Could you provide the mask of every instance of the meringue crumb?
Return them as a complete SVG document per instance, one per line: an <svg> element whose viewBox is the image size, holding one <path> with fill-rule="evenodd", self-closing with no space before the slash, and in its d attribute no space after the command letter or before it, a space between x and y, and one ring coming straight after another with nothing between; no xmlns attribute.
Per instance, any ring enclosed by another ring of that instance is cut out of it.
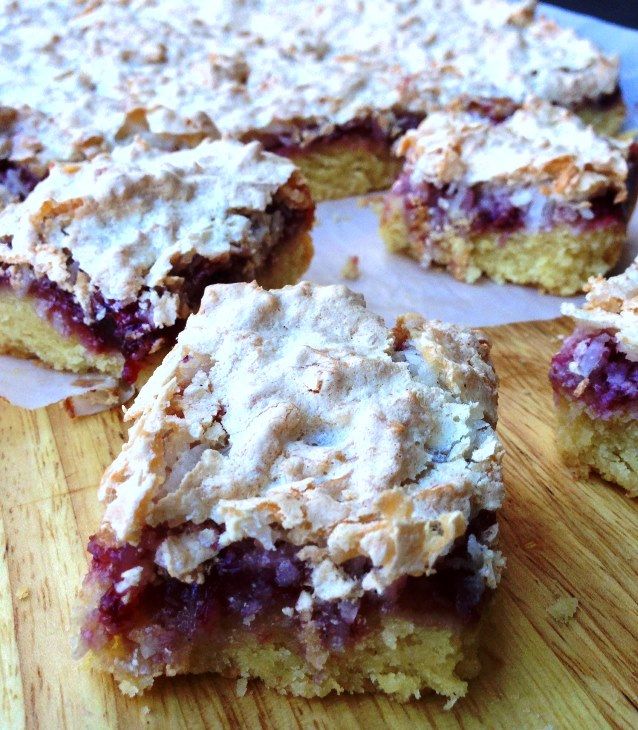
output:
<svg viewBox="0 0 638 730"><path fill-rule="evenodd" d="M453 695L447 701L444 705L443 708L444 711L449 711L452 709L459 699L459 696Z"/></svg>
<svg viewBox="0 0 638 730"><path fill-rule="evenodd" d="M23 600L27 599L30 595L30 590L26 587L23 586L18 589L16 595L19 600Z"/></svg>
<svg viewBox="0 0 638 730"><path fill-rule="evenodd" d="M285 607L283 608L282 609L282 613L287 616L289 617L293 616L294 612L294 608L292 607Z"/></svg>
<svg viewBox="0 0 638 730"><path fill-rule="evenodd" d="M248 682L247 677L243 676L237 680L235 689L237 697L241 697L245 696L247 689L247 684Z"/></svg>
<svg viewBox="0 0 638 730"><path fill-rule="evenodd" d="M142 705L140 712L143 717L147 717L151 712L150 707L146 705L144 705L143 707Z"/></svg>
<svg viewBox="0 0 638 730"><path fill-rule="evenodd" d="M361 274L359 266L359 256L349 256L346 261L340 272L341 278L348 280L356 280L360 278Z"/></svg>
<svg viewBox="0 0 638 730"><path fill-rule="evenodd" d="M570 596L565 596L556 600L547 610L551 617L561 623L568 624L575 614L579 604L579 602L577 598Z"/></svg>

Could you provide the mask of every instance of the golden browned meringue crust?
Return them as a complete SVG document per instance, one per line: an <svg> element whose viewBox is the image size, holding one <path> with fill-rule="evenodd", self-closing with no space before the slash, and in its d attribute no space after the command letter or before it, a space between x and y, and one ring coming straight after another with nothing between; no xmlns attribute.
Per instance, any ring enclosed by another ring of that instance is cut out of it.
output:
<svg viewBox="0 0 638 730"><path fill-rule="evenodd" d="M609 330L614 332L620 351L625 353L629 360L638 360L638 258L622 274L606 279L600 277L592 278L589 283L589 291L582 306L566 303L562 305L562 312L572 318L579 329L588 330Z"/></svg>
<svg viewBox="0 0 638 730"><path fill-rule="evenodd" d="M75 140L69 130L57 128L55 120L42 113L25 106L15 108L3 106L0 110L0 158L26 165L35 172L42 176L46 173L49 162L55 160L79 161L106 149L104 140L98 133L90 139Z"/></svg>
<svg viewBox="0 0 638 730"><path fill-rule="evenodd" d="M114 144L140 133L164 147L189 145L214 132L214 122L222 132L238 137L280 133L295 146L328 136L340 125L372 117L390 139L401 131L396 115L406 111L422 115L466 92L478 96L506 96L520 102L530 93L556 103L579 106L616 92L618 81L618 59L601 54L590 42L548 21L533 19L535 3L495 0L416 0L412 2L331 0L317 4L268 0L227 0L215 3L180 0L107 1L92 3L7 3L0 14L5 26L0 41L0 89L3 104L18 110L26 105L53 125L39 130L42 147L59 159L55 143L58 129L70 135L72 149Z"/></svg>
<svg viewBox="0 0 638 730"><path fill-rule="evenodd" d="M499 124L467 111L462 103L429 115L418 128L407 133L397 145L397 155L405 157L410 179L414 186L427 181L441 187L451 183L468 186L487 183L537 189L544 195L563 200L583 201L607 191L615 192L615 203L621 202L627 198L628 153L631 143L599 136L573 113L538 100L528 100L524 105Z"/></svg>
<svg viewBox="0 0 638 730"><path fill-rule="evenodd" d="M437 558L447 553L478 511L498 509L504 496L500 465L502 450L496 431L496 377L488 358L489 345L482 335L413 315L401 317L393 331L365 308L364 298L341 286L321 287L306 283L269 292L253 284L215 285L207 289L199 313L190 317L173 350L147 382L125 417L131 424L128 442L101 482L100 497L107 503L101 532L116 544L136 542L145 526L195 524L211 519L224 527L214 551L246 538L256 538L266 549L281 540L304 547L297 557L312 564L312 592L305 600L331 600L360 595L362 590L382 591L400 576L430 574ZM191 576L211 556L211 541L184 534L162 548L159 560L171 576ZM371 565L359 582L349 577L340 565L357 556L368 556ZM493 588L498 581L497 564L486 556L484 568Z"/></svg>
<svg viewBox="0 0 638 730"><path fill-rule="evenodd" d="M84 311L86 324L100 318L90 297L98 291L105 299L125 304L136 302L150 310L154 327L169 327L185 315L178 295L184 279L175 270L198 256L223 267L233 255L241 258L245 278L250 279L266 263L280 237L269 208L284 188L292 206L312 206L307 190L297 179L294 166L286 160L263 152L258 142L245 145L232 141L205 141L195 148L167 154L150 148L140 139L134 144L101 154L87 162L57 164L23 203L9 206L0 213L0 262L11 276L11 285L19 293L29 277L46 277L63 290L73 295Z"/></svg>

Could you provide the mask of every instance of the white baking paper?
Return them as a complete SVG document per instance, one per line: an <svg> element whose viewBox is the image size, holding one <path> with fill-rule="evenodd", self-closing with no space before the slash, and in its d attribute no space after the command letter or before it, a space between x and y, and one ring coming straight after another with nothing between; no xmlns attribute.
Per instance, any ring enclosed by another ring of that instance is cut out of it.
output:
<svg viewBox="0 0 638 730"><path fill-rule="evenodd" d="M487 326L519 321L554 318L559 315L562 298L544 295L532 288L483 282L471 285L460 283L444 272L423 270L415 262L403 257L386 253L377 231L377 217L370 205L363 205L355 199L322 203L318 206L316 226L313 233L315 257L305 278L321 284L345 283L365 295L369 307L391 322L400 313L415 311L431 317L471 326ZM0 397L24 408L37 408L70 398L70 407L79 402L87 413L113 406L113 400L104 400L113 382L103 378L91 379L51 371L12 357L0 356ZM638 32L575 13L541 4L542 12L591 39L608 53L618 53L621 58L621 83L628 110L627 129L638 129ZM617 271L621 271L638 253L638 216L634 215L630 227L629 242ZM357 281L344 281L339 274L349 256L358 256L361 275ZM89 394L83 401L77 398Z"/></svg>
<svg viewBox="0 0 638 730"><path fill-rule="evenodd" d="M124 386L112 377L96 375L80 375L54 371L27 360L1 355L0 360L0 397L21 408L36 409L64 400L70 412L74 415L89 415L114 406L130 398L133 392L131 387Z"/></svg>

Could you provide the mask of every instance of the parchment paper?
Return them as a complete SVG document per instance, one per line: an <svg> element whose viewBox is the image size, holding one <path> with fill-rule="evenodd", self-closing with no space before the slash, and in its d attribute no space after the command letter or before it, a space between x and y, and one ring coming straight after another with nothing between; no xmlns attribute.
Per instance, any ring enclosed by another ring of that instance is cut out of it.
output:
<svg viewBox="0 0 638 730"><path fill-rule="evenodd" d="M322 203L318 206L317 221L313 234L315 257L305 278L322 284L344 283L365 295L369 307L391 321L401 312L418 311L429 317L472 326L487 326L519 321L554 318L559 315L562 298L540 294L533 288L484 282L472 285L460 283L444 272L422 270L414 261L386 253L377 231L377 216L369 205L363 206L355 199ZM89 413L113 404L103 398L113 382L106 379L94 379L89 383L75 375L57 373L12 357L0 356L0 396L23 408L38 408L72 397L71 405L88 392ZM541 12L591 39L606 52L619 54L621 58L621 84L628 111L627 129L638 129L638 32L575 13L541 4ZM634 215L630 225L629 241L617 271L622 271L638 253L638 216ZM361 275L357 281L345 281L339 276L348 256L358 256Z"/></svg>

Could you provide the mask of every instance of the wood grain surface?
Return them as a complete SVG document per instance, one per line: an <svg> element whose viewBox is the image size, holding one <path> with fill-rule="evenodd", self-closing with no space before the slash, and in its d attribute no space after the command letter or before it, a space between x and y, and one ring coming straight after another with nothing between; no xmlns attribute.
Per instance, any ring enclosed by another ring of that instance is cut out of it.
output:
<svg viewBox="0 0 638 730"><path fill-rule="evenodd" d="M549 358L567 325L559 321L513 325L491 329L494 359L501 382L500 431L507 450L505 471L509 497L501 513L502 545L509 564L489 617L484 638L483 671L466 698L446 713L443 699L433 696L404 705L376 696L336 697L313 701L282 697L252 682L244 698L235 696L235 683L212 676L182 677L158 681L153 691L134 701L120 695L112 681L73 661L70 648L73 605L87 562L85 544L101 518L95 490L100 475L121 447L125 431L117 411L74 421L60 405L32 412L0 405L0 487L2 491L0 529L0 728L8 728L314 728L509 728L539 730L550 728L638 728L636 665L638 656L637 569L638 508L621 491L598 480L576 481L559 461L555 446L551 395L546 375ZM555 621L546 610L558 597L575 596L580 603L574 618L566 624Z"/></svg>

